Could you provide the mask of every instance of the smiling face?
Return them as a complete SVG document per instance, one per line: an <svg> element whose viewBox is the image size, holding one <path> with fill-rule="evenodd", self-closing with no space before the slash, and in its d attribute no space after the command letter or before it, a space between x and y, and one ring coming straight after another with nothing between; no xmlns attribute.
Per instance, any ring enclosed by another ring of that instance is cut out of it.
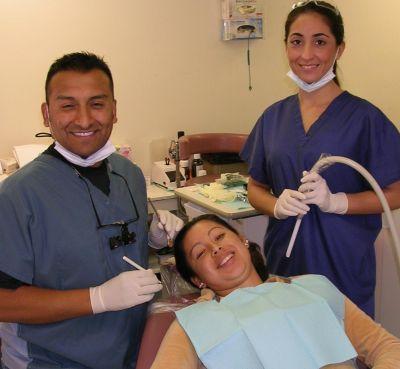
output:
<svg viewBox="0 0 400 369"><path fill-rule="evenodd" d="M192 278L193 283L199 286L202 282L221 296L225 296L237 288L242 287L254 286L262 282L252 263L249 251L245 243L243 238L221 225L209 220L202 220L193 226L187 233L184 239L183 246L186 257L189 264L196 276Z"/></svg>
<svg viewBox="0 0 400 369"><path fill-rule="evenodd" d="M42 103L42 112L45 126L49 126L54 139L71 152L84 158L88 157L105 145L111 134L113 124L117 122L116 113L116 101L114 100L109 79L105 73L97 69L88 72L66 71L59 72L53 76L49 84L48 95L48 104Z"/></svg>
<svg viewBox="0 0 400 369"><path fill-rule="evenodd" d="M308 83L316 82L325 75L335 62L335 58L339 59L344 49L344 43L338 46L335 37L332 33L328 24L323 16L314 12L308 12L298 16L289 29L286 45L286 51L290 67L295 74L304 81Z"/></svg>

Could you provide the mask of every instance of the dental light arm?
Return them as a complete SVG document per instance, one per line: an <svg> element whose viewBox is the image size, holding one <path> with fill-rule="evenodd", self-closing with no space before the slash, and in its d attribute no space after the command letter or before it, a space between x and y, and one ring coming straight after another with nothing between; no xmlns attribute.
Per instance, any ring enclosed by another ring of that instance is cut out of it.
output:
<svg viewBox="0 0 400 369"><path fill-rule="evenodd" d="M376 194L382 206L388 222L394 245L394 256L400 282L400 241L396 229L393 217L389 205L381 188L373 177L366 169L356 162L348 158L340 156L327 156L318 160L310 170L318 173L335 163L341 163L350 166L362 175L369 183ZM301 223L301 217L298 217L296 221L286 254L289 258Z"/></svg>

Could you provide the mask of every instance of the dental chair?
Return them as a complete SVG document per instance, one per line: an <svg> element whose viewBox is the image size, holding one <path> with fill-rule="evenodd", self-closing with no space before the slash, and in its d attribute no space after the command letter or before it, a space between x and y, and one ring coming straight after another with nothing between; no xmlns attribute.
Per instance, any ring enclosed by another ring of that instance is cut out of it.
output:
<svg viewBox="0 0 400 369"><path fill-rule="evenodd" d="M247 134L231 133L203 133L199 134L195 134L182 136L179 139L179 152L180 160L188 160L196 153L202 154L203 161L205 161L204 167L207 171L207 175L203 177L197 177L186 182L186 186L196 183L201 183L212 182L217 178L219 178L221 173L232 172L242 172L243 174L247 174L247 167L245 163L217 164L208 164L205 157L205 154L225 155L234 154L239 154L245 143L248 136Z"/></svg>
<svg viewBox="0 0 400 369"><path fill-rule="evenodd" d="M137 369L149 369L153 363L164 336L172 322L175 320L175 311L194 303L199 296L198 292L194 293L187 293L174 297L170 296L157 301L150 306L150 311L147 318L140 346L136 368Z"/></svg>
<svg viewBox="0 0 400 369"><path fill-rule="evenodd" d="M174 312L167 312L151 313L148 317L146 323L144 333L142 338L137 362L136 369L149 369L151 366L154 360L163 338L168 329L170 325L174 320L175 316Z"/></svg>

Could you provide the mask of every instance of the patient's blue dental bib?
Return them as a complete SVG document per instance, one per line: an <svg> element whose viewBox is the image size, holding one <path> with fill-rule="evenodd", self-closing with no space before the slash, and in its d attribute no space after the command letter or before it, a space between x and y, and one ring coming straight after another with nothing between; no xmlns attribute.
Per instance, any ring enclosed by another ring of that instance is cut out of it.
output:
<svg viewBox="0 0 400 369"><path fill-rule="evenodd" d="M293 280L291 284L283 283L265 283L256 287L237 289L219 302L215 301L201 302L176 312L178 320L190 338L199 357L205 366L210 369L317 369L329 364L345 362L353 358L357 355L343 329L344 307L344 297L324 276L308 275Z"/></svg>

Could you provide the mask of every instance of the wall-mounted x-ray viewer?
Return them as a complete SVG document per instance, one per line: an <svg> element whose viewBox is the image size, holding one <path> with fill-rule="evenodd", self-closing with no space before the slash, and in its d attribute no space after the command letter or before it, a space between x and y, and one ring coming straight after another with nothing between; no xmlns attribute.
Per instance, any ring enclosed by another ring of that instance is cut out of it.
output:
<svg viewBox="0 0 400 369"><path fill-rule="evenodd" d="M263 15L262 0L222 0L222 22L223 26L222 35L222 40L229 40L263 38Z"/></svg>

